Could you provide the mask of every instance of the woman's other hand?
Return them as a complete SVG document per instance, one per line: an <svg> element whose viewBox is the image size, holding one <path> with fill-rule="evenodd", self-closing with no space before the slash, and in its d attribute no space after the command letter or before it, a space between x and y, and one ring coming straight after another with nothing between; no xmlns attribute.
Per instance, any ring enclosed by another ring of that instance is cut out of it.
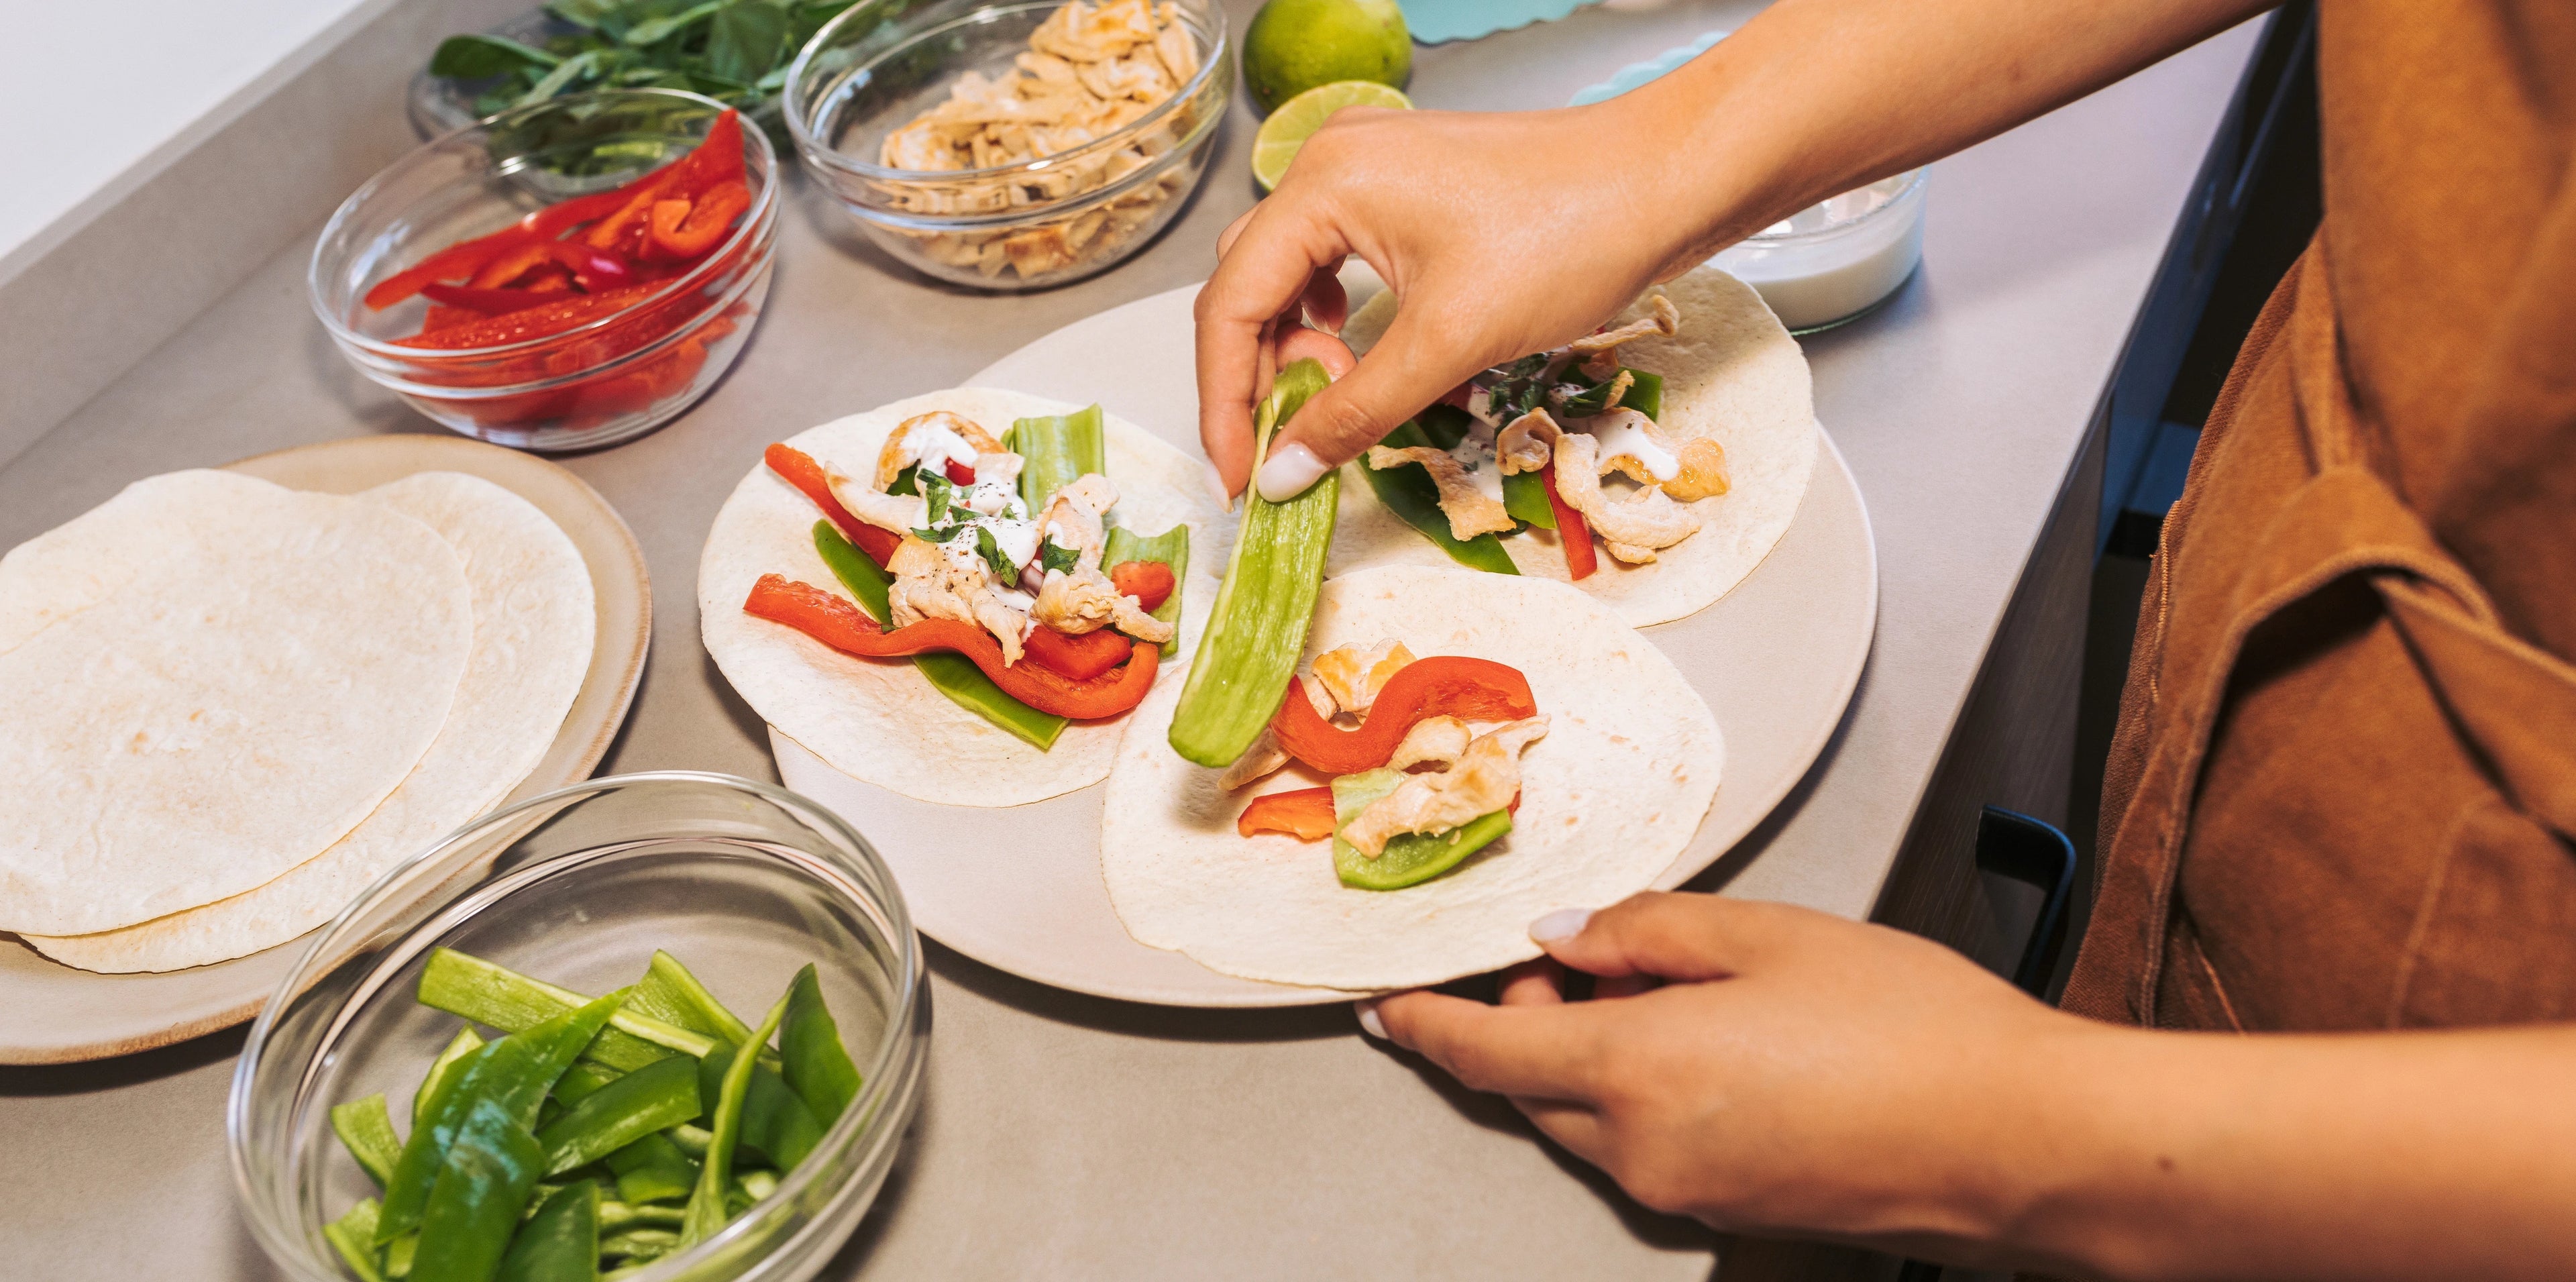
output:
<svg viewBox="0 0 2576 1282"><path fill-rule="evenodd" d="M1363 1009L1395 1043L1420 1052L1474 1088L1504 1093L1550 1137L1607 1172L1643 1204L1726 1227L1792 1232L1970 1257L2016 1214L2019 1197L1986 1173L2016 1168L2010 1147L2044 1138L2024 1114L2037 1092L2023 1085L2056 1045L2100 1028L2044 1007L1949 949L1924 939L1799 908L1694 894L1646 893L1589 916L1555 913L1533 928L1550 957L1514 973L1498 1006L1422 991L1391 996ZM1567 1003L1555 978L1568 968L1599 977L1594 1000Z"/></svg>

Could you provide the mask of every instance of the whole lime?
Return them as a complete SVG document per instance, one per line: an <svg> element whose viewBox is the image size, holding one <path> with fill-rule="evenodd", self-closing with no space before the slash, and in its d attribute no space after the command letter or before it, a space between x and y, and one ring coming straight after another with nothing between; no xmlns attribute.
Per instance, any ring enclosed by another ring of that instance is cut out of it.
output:
<svg viewBox="0 0 2576 1282"><path fill-rule="evenodd" d="M1268 0L1252 21L1245 37L1242 59L1243 81L1264 115L1289 98L1317 86L1338 81L1365 80L1402 88L1411 70L1411 39L1396 0Z"/></svg>

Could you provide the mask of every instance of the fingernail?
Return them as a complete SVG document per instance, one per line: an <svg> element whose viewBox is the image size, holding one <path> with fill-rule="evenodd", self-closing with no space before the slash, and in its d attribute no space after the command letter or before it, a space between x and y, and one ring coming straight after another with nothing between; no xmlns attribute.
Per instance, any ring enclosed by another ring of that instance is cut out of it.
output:
<svg viewBox="0 0 2576 1282"><path fill-rule="evenodd" d="M1556 943L1572 938L1583 931L1592 913L1590 909L1571 908L1554 911L1535 919L1527 930L1533 940L1543 945Z"/></svg>
<svg viewBox="0 0 2576 1282"><path fill-rule="evenodd" d="M1211 462L1203 462L1203 470L1205 483L1210 496L1226 511L1231 511L1233 497L1225 482L1219 469Z"/></svg>
<svg viewBox="0 0 2576 1282"><path fill-rule="evenodd" d="M1262 466L1257 479L1261 498L1273 503L1283 503L1297 496L1313 485L1327 470L1319 458L1303 444L1290 444L1271 455Z"/></svg>
<svg viewBox="0 0 2576 1282"><path fill-rule="evenodd" d="M1367 1036L1382 1041L1388 1039L1388 1034L1376 1008L1376 999L1363 999L1354 1003L1357 1021L1362 1030Z"/></svg>

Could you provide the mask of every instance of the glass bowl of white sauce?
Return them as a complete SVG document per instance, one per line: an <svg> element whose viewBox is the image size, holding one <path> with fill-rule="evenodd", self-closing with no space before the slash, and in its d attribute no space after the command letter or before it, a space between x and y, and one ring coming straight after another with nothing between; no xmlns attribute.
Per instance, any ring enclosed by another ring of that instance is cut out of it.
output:
<svg viewBox="0 0 2576 1282"><path fill-rule="evenodd" d="M1834 197L1791 216L1719 253L1712 262L1755 288L1792 334L1814 333L1856 320L1881 306L1914 273L1921 259L1927 169L1918 168Z"/></svg>

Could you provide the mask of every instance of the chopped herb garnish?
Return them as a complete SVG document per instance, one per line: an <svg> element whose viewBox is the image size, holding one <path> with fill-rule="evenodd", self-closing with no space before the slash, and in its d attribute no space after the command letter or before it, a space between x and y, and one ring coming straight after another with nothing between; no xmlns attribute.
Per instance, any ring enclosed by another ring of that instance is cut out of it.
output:
<svg viewBox="0 0 2576 1282"><path fill-rule="evenodd" d="M1018 577L1018 569L1000 549L989 527L979 524L974 527L977 531L976 550L992 569L995 576L1005 584L1013 583Z"/></svg>
<svg viewBox="0 0 2576 1282"><path fill-rule="evenodd" d="M888 488L887 493L897 495L917 495L921 493L919 483L920 469L917 465L904 468Z"/></svg>
<svg viewBox="0 0 2576 1282"><path fill-rule="evenodd" d="M1079 564L1080 553L1078 549L1065 547L1049 538L1042 543L1040 554L1040 563L1043 570L1070 572Z"/></svg>
<svg viewBox="0 0 2576 1282"><path fill-rule="evenodd" d="M954 487L945 476L934 473L919 475L920 492L927 504L927 524L937 528L945 522L954 497Z"/></svg>

